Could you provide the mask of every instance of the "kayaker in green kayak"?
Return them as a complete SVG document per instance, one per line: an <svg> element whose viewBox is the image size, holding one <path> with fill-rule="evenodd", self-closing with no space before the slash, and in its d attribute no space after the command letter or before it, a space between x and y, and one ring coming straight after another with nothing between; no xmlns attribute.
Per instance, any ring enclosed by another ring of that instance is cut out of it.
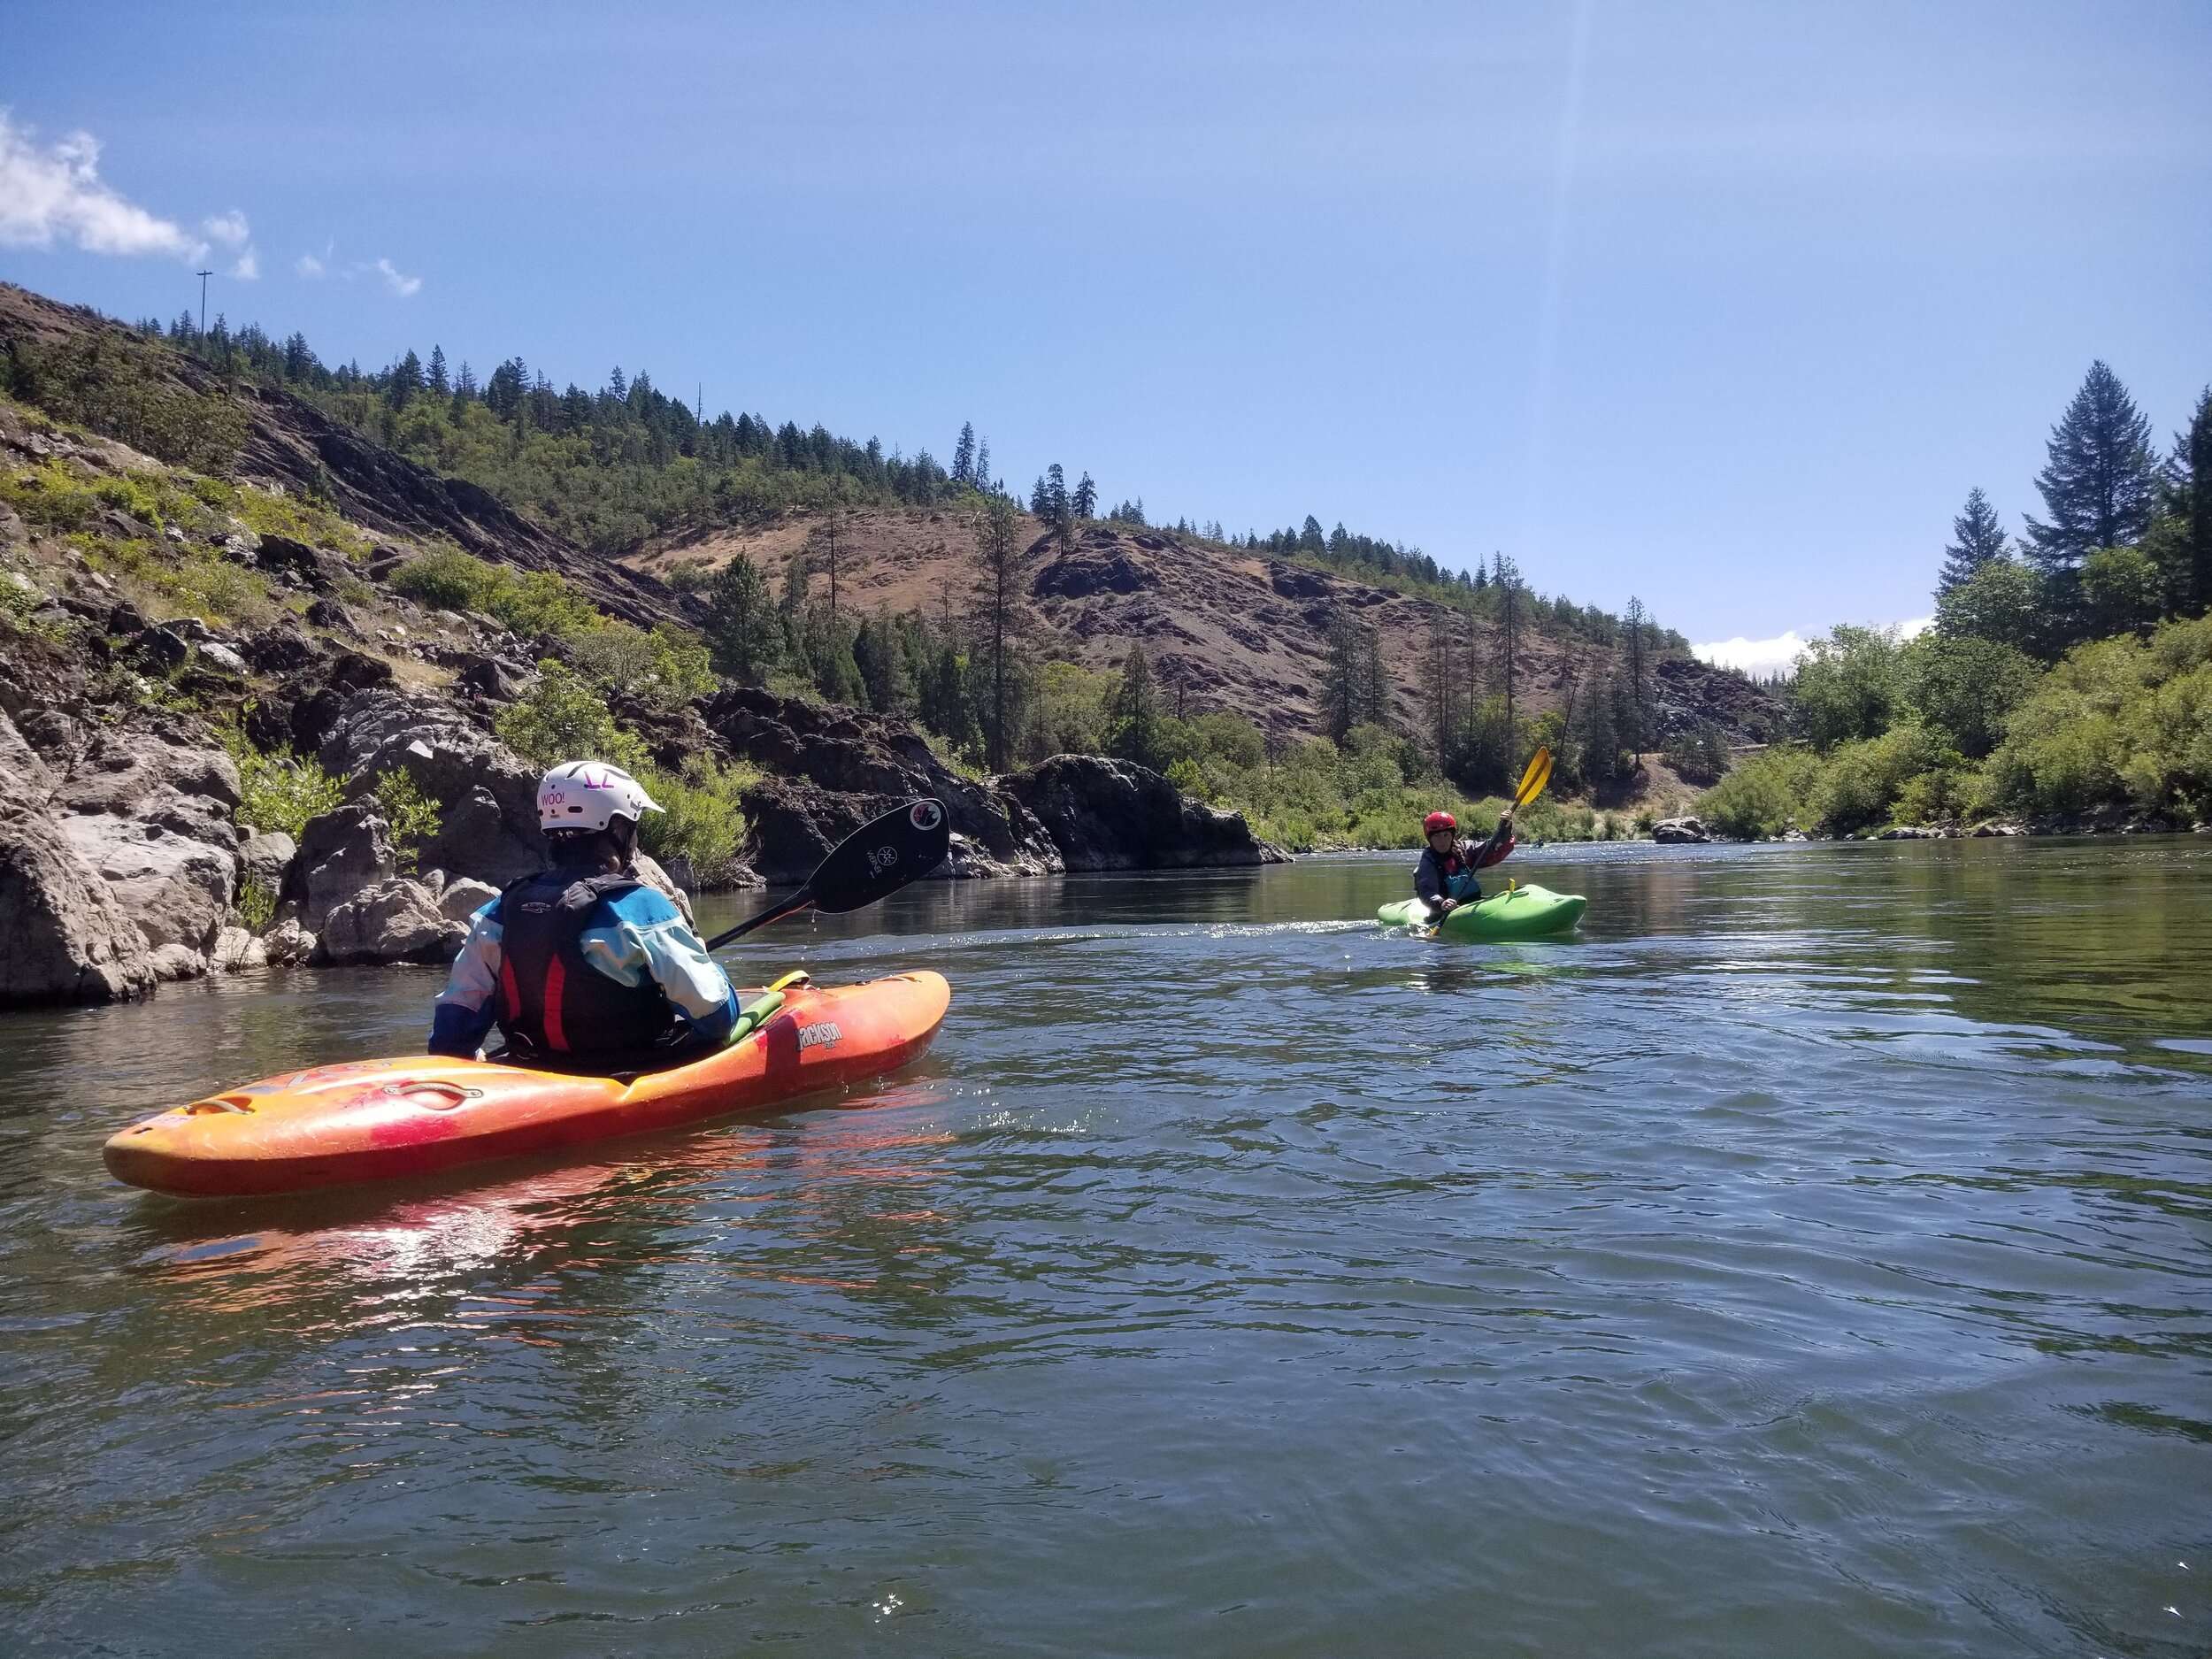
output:
<svg viewBox="0 0 2212 1659"><path fill-rule="evenodd" d="M1442 810L1430 812L1423 822L1427 842L1414 875L1415 893L1440 918L1463 903L1479 902L1482 896L1476 872L1502 861L1515 848L1514 823L1515 809L1509 805L1489 839L1479 846L1459 838L1455 817Z"/></svg>

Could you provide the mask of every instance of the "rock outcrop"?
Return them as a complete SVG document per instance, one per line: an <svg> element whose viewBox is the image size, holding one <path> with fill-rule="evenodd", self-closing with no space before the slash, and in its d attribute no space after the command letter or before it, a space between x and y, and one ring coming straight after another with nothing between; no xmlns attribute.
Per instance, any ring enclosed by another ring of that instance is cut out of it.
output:
<svg viewBox="0 0 2212 1659"><path fill-rule="evenodd" d="M147 941L105 881L88 867L52 818L31 806L15 805L0 811L0 1003L102 1002L134 999L151 990L157 974Z"/></svg>
<svg viewBox="0 0 2212 1659"><path fill-rule="evenodd" d="M381 687L358 692L347 702L320 747L320 763L333 776L347 776L349 798L358 802L390 771L404 767L422 793L443 804L439 833L419 849L421 864L500 887L544 866L547 848L538 828L535 793L541 772L473 725L449 703L432 696Z"/></svg>
<svg viewBox="0 0 2212 1659"><path fill-rule="evenodd" d="M947 874L981 876L1058 873L1064 864L1050 837L1021 802L995 786L964 778L943 765L914 726L893 718L821 707L750 687L724 690L701 706L708 727L733 755L778 773L747 790L742 803L753 829L747 861L770 883L803 881L826 851L869 818L918 795L944 801L955 832L964 842L965 857L951 860Z"/></svg>
<svg viewBox="0 0 2212 1659"><path fill-rule="evenodd" d="M87 865L105 881L152 951L173 946L201 957L200 972L228 913L240 874L239 838L232 819L241 798L236 768L221 749L194 744L189 733L99 731L55 790L51 803L59 827ZM173 953L161 959L163 967L187 972L186 964Z"/></svg>
<svg viewBox="0 0 2212 1659"><path fill-rule="evenodd" d="M1157 772L1128 761L1063 754L1001 780L1003 788L1033 814L1054 841L1069 872L1246 866L1288 861L1289 855L1254 836L1241 814L1217 810L1184 795Z"/></svg>
<svg viewBox="0 0 2212 1659"><path fill-rule="evenodd" d="M320 933L332 912L368 888L397 875L397 859L384 820L369 806L355 803L311 819L303 828L299 849L280 897L296 910L303 928Z"/></svg>
<svg viewBox="0 0 2212 1659"><path fill-rule="evenodd" d="M1659 821L1652 829L1652 837L1655 841L1663 844L1701 844L1709 842L1713 838L1701 820L1693 815Z"/></svg>
<svg viewBox="0 0 2212 1659"><path fill-rule="evenodd" d="M456 954L468 933L467 921L452 919L442 910L437 898L419 881L407 877L388 877L366 885L328 911L320 936L322 959L334 963L445 962Z"/></svg>

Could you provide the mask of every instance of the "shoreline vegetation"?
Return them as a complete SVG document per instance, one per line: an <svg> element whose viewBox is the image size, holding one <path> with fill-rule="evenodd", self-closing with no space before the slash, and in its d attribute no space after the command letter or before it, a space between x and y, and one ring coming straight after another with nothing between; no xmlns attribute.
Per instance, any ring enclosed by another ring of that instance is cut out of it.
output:
<svg viewBox="0 0 2212 1659"><path fill-rule="evenodd" d="M1340 618L1328 628L1317 732L1302 735L1222 709L1180 718L1138 638L1114 672L1051 658L1023 591L1020 503L989 471L987 442L964 429L950 467L747 415L706 422L640 375L565 393L513 358L485 381L409 353L385 371L325 367L303 340L177 322L90 326L75 338L0 353L17 430L98 433L132 442L168 465L41 458L0 479L0 503L57 557L151 617L235 627L315 622L306 595L273 581L235 537L288 537L335 560L336 595L374 649L468 617L526 643L535 672L499 716L496 734L530 761L588 747L643 761L649 734L722 684L910 718L949 769L980 781L1056 753L1103 755L1143 764L1286 851L1418 849L1421 816L1443 808L1474 833L1495 822L1509 778L1540 742L1555 754L1555 789L1520 815L1525 841L1626 841L1692 812L1719 839L2192 827L2212 814L2212 390L2163 457L2118 379L2100 361L2053 431L2039 487L2047 513L2016 542L1979 488L1970 492L1940 570L1933 625L1917 637L1839 626L1767 687L1787 731L1737 733L1662 709L1656 667L1685 648L1634 600L1624 618L1536 595L1509 560L1452 574L1421 552L1318 525L1241 538L1179 520L1179 534L1386 583L1444 608L1419 662L1425 731L1393 711L1373 628ZM296 395L399 453L491 486L555 527L606 552L675 524L805 511L821 518L775 582L742 553L679 586L694 597L649 630L610 615L573 580L477 556L429 536L391 551L307 495L288 497L228 480L248 432L232 388L252 381ZM963 616L864 612L838 602L838 509L868 500L968 508L978 593ZM658 848L707 879L738 867L752 768L701 762L658 774L684 806ZM250 731L251 684L211 697L136 664L96 682L104 700ZM0 625L107 662L122 653L86 616L58 614L35 560L0 587ZM1029 495L1028 512L1063 543L1087 524L1146 525L1141 500L1102 510L1087 473L1070 490L1056 465ZM1516 653L1544 635L1577 672L1561 708L1515 701ZM436 690L450 679L388 651L402 678Z"/></svg>
<svg viewBox="0 0 2212 1659"><path fill-rule="evenodd" d="M1699 816L1730 839L1939 833L1999 820L2016 832L2190 829L2212 818L2212 387L2162 457L2147 421L2108 366L2097 361L2053 429L2036 486L2046 512L2016 541L1979 487L1968 493L1938 576L1932 625L1910 641L1889 631L1841 626L1813 641L1780 687L1793 740L1743 760L1700 798Z"/></svg>

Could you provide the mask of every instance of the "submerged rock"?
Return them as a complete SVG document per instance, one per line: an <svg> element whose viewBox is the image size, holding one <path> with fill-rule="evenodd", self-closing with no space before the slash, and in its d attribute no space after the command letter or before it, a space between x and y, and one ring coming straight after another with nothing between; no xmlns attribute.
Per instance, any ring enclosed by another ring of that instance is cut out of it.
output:
<svg viewBox="0 0 2212 1659"><path fill-rule="evenodd" d="M1050 835L1070 872L1242 866L1288 861L1288 854L1255 837L1240 813L1219 810L1180 793L1159 773L1131 762L1098 757L1062 755L1002 780L1002 786L1033 813Z"/></svg>

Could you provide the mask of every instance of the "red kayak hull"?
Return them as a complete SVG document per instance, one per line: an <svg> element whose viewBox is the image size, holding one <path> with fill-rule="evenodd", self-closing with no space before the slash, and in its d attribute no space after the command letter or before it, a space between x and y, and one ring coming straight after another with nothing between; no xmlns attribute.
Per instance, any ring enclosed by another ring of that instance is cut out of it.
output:
<svg viewBox="0 0 2212 1659"><path fill-rule="evenodd" d="M326 1065L251 1083L160 1114L117 1133L103 1148L107 1169L121 1181L157 1192L188 1196L267 1195L424 1176L483 1162L565 1148L765 1108L882 1074L920 1056L941 1026L951 996L947 980L934 972L918 972L851 987L791 988L781 1008L747 1039L691 1064L623 1081L480 1061L416 1056Z"/></svg>

